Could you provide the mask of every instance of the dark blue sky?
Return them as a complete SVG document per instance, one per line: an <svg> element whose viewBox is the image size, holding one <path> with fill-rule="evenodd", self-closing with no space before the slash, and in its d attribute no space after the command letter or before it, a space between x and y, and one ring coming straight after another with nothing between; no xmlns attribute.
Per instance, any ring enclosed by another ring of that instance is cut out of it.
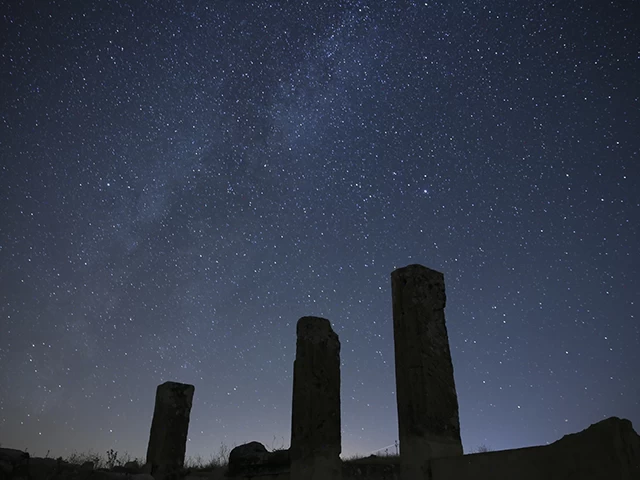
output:
<svg viewBox="0 0 640 480"><path fill-rule="evenodd" d="M460 405L462 437L466 452L483 444L495 449L544 444L614 414L640 424L640 326L638 317L640 189L639 12L634 2L422 2L99 1L15 1L2 3L0 66L0 443L41 455L112 449L142 456L146 451L156 385L170 379L196 385L187 454L207 457L219 447L252 441L288 446L296 321L303 315L328 317L342 342L343 452L367 454L397 440L390 283L391 270L415 262L444 272L448 299L446 314Z"/></svg>

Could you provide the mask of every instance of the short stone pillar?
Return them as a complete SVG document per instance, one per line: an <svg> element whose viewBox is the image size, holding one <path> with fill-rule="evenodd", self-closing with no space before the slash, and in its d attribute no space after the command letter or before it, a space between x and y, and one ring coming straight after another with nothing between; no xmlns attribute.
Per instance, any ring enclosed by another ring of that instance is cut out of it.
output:
<svg viewBox="0 0 640 480"><path fill-rule="evenodd" d="M302 317L297 324L296 358L294 364L291 445L290 449L291 467L291 480L339 480L342 476L342 465L339 456L341 452L340 372L340 344L338 336L332 329L330 323L327 319L315 317Z"/></svg>
<svg viewBox="0 0 640 480"><path fill-rule="evenodd" d="M444 313L446 298L443 274L420 265L411 265L394 271L391 276L397 398L400 450L401 480L414 480L427 478L429 462L433 458L462 455L457 395L455 387L452 363Z"/></svg>
<svg viewBox="0 0 640 480"><path fill-rule="evenodd" d="M174 382L165 382L157 387L154 413L151 428L146 461L151 470L152 474L158 472L167 473L183 467L184 463L188 430L193 397L195 389L193 385Z"/></svg>

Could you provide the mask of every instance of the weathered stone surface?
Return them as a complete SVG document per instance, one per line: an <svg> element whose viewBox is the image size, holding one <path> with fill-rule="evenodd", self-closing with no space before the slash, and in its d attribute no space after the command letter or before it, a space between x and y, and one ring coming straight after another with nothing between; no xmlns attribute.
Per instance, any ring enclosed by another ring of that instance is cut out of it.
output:
<svg viewBox="0 0 640 480"><path fill-rule="evenodd" d="M289 470L291 462L289 449L283 449L270 452L267 458L267 463L272 469L283 470Z"/></svg>
<svg viewBox="0 0 640 480"><path fill-rule="evenodd" d="M420 265L411 265L394 271L391 275L397 398L401 463L403 480L425 478L429 459L447 456L462 455L463 451L461 442L457 399L450 351L444 313L446 298L443 274Z"/></svg>
<svg viewBox="0 0 640 480"><path fill-rule="evenodd" d="M30 457L28 453L19 450L7 448L0 448L0 480L17 479L29 479L29 471Z"/></svg>
<svg viewBox="0 0 640 480"><path fill-rule="evenodd" d="M550 445L467 455L459 457L433 459L429 478L433 480L522 480L640 480L640 436L634 431L630 421L613 417L595 424L576 434L567 435Z"/></svg>
<svg viewBox="0 0 640 480"><path fill-rule="evenodd" d="M146 460L147 464L151 464L151 474L159 470L166 472L182 468L184 463L190 414L195 387L193 385L171 382L166 382L157 388L154 413L151 428Z"/></svg>
<svg viewBox="0 0 640 480"><path fill-rule="evenodd" d="M249 443L238 446L232 449L229 455L229 466L228 470L230 475L235 475L252 470L257 466L265 463L268 452L264 445L259 442L254 441Z"/></svg>
<svg viewBox="0 0 640 480"><path fill-rule="evenodd" d="M23 463L28 463L30 457L29 453L20 450L8 448L0 448L0 461L8 462L9 464L16 465Z"/></svg>
<svg viewBox="0 0 640 480"><path fill-rule="evenodd" d="M278 450L270 452L265 448L263 444L254 441L234 448L230 453L229 458L228 472L229 476L240 475L250 476L255 475L276 474L284 471L288 471L290 467L289 450Z"/></svg>
<svg viewBox="0 0 640 480"><path fill-rule="evenodd" d="M292 419L291 446L290 450L291 464L291 480L332 480L341 478L341 462L339 456L341 452L340 383L340 344L338 336L332 329L329 320L316 317L302 317L297 323L297 334L296 357L294 365Z"/></svg>

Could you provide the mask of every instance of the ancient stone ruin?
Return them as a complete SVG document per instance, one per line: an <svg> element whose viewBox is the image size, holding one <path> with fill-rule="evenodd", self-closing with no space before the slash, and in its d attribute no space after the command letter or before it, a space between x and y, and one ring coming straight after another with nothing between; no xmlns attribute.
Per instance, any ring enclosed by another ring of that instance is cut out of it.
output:
<svg viewBox="0 0 640 480"><path fill-rule="evenodd" d="M402 479L425 478L430 460L434 458L463 455L460 433L457 396L444 313L446 298L443 274L419 265L411 265L394 271L391 276L397 400Z"/></svg>
<svg viewBox="0 0 640 480"><path fill-rule="evenodd" d="M336 480L341 478L342 468L340 457L341 449L340 384L340 342L327 319L315 317L303 317L298 321L297 330L296 358L294 363L293 386L291 445L290 449L291 467L291 480Z"/></svg>
<svg viewBox="0 0 640 480"><path fill-rule="evenodd" d="M174 471L183 467L184 463L189 422L192 403L195 387L192 385L174 382L165 382L157 387L154 412L152 422L146 460L152 473L159 471L167 472Z"/></svg>
<svg viewBox="0 0 640 480"><path fill-rule="evenodd" d="M341 463L340 372L340 342L327 319L303 316L298 322L293 384L291 448L269 453L261 443L253 442L234 448L230 455L228 469L209 472L193 472L183 468L194 386L170 381L158 386L145 467L127 464L107 471L95 469L92 464L72 465L59 459L32 458L25 452L0 447L0 480L222 480L228 478L247 480L262 478L273 480L337 480L342 478L357 480L573 480L640 480L640 438L629 421L613 417L595 424L581 432L566 436L550 445L468 455L462 455L457 398L444 312L446 300L443 274L419 265L411 265L394 271L391 275L397 397L400 444L400 462L375 462L369 458Z"/></svg>
<svg viewBox="0 0 640 480"><path fill-rule="evenodd" d="M434 459L430 462L429 477L417 477L421 480L548 480L640 480L640 438L628 420L613 417L597 423L579 433L568 435L550 445ZM145 469L138 467L116 467L109 471L97 470L91 465L74 465L58 459L30 457L27 452L0 447L0 480L159 480L224 480L230 478L241 480L289 480L293 478L288 469L282 469L282 462L276 461L280 469L274 470L265 462L259 469L244 473L221 470L205 473L182 470L169 477L155 473L151 475L142 473ZM367 458L354 462L342 462L342 474L344 479L355 480L400 480L399 464L368 463ZM253 467L258 468L263 450L255 447L251 453Z"/></svg>
<svg viewBox="0 0 640 480"><path fill-rule="evenodd" d="M578 433L566 435L559 440L548 445L467 455L460 457L444 457L433 460L430 465L430 480L512 480L575 480L640 480L640 436L634 431L630 421L623 419L612 417L597 423Z"/></svg>

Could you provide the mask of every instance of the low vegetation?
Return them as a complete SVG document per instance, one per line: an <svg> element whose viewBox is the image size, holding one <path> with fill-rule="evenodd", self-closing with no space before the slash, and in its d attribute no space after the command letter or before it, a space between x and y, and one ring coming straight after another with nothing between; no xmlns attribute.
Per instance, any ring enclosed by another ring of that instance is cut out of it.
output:
<svg viewBox="0 0 640 480"><path fill-rule="evenodd" d="M101 469L110 470L116 467L127 467L141 468L145 463L145 458L135 457L127 452L121 453L110 448L104 455L93 451L83 452L75 452L60 460L73 465L80 465L91 463L94 469ZM226 469L228 465L231 448L223 443L221 443L217 452L212 454L207 459L199 455L187 457L183 468L197 472L211 472ZM400 459L399 454L391 453L388 449L373 455L354 455L343 458L343 462L349 464L392 464L399 463ZM270 446L272 451L285 449L284 442L279 443L274 440ZM474 452L485 452L491 450L482 444ZM44 458L50 457L48 451Z"/></svg>
<svg viewBox="0 0 640 480"><path fill-rule="evenodd" d="M81 465L89 462L93 464L94 469L105 469L109 470L115 467L123 467L132 462L138 467L142 467L145 463L145 459L131 456L128 452L120 453L110 448L105 454L96 453L91 451L82 453L74 452L62 460L67 463L77 465ZM204 458L200 455L192 456L186 458L184 467L189 470L205 472L225 468L228 464L230 449L227 445L221 444L217 452L213 454L208 458Z"/></svg>
<svg viewBox="0 0 640 480"><path fill-rule="evenodd" d="M213 454L207 459L203 459L200 455L189 457L185 460L185 468L196 471L206 472L209 471L213 471L222 468L226 468L228 464L230 451L231 450L226 444L221 444L217 453Z"/></svg>
<svg viewBox="0 0 640 480"><path fill-rule="evenodd" d="M400 462L400 458L398 454L392 453L387 449L386 450L367 456L358 455L354 455L347 457L343 458L343 463L352 464L394 464Z"/></svg>
<svg viewBox="0 0 640 480"><path fill-rule="evenodd" d="M90 451L82 453L75 452L62 460L70 464L81 465L88 462L92 463L95 469L111 469L119 466L123 466L130 462L134 462L139 466L144 465L145 461L141 458L132 457L127 451L121 454L111 449L104 455Z"/></svg>

